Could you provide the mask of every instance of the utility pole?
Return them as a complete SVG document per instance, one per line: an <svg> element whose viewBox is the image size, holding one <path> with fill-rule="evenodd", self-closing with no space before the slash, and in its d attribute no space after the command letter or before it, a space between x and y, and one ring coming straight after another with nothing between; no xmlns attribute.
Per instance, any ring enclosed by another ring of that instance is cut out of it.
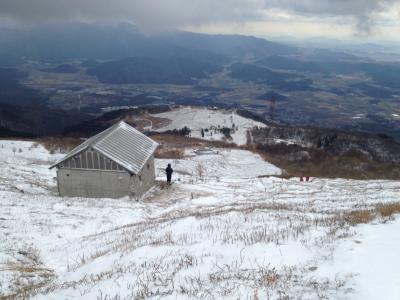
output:
<svg viewBox="0 0 400 300"><path fill-rule="evenodd" d="M81 95L79 92L78 97L79 101L78 106L78 110L80 113L81 109L81 103L82 105L81 99Z"/></svg>
<svg viewBox="0 0 400 300"><path fill-rule="evenodd" d="M269 101L269 119L273 121L275 118L275 113L276 99L274 95L271 95L271 97Z"/></svg>

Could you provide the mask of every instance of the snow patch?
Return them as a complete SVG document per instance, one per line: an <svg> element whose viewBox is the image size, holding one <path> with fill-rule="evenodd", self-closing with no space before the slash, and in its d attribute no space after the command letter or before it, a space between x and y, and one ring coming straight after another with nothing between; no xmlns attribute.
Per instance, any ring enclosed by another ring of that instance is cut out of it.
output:
<svg viewBox="0 0 400 300"><path fill-rule="evenodd" d="M169 130L180 129L186 126L191 129L191 137L200 138L213 141L219 141L224 140L224 135L214 130L216 128L221 128L225 127L234 129L231 134L232 138L232 141L238 145L245 145L247 142L247 134L248 130L257 127L266 127L266 125L260 122L245 118L232 111L220 110L212 110L204 108L181 107L164 113L154 114L155 117L166 118L171 120L171 123L163 127L156 130L156 131L161 132ZM201 130L204 129L209 131L204 132L204 137L202 137Z"/></svg>

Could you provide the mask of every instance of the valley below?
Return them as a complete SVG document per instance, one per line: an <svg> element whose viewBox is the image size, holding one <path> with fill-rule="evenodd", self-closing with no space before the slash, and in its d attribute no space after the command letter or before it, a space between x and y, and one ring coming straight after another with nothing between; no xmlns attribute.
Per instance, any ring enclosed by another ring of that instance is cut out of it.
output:
<svg viewBox="0 0 400 300"><path fill-rule="evenodd" d="M75 73L57 73L41 72L42 65L33 64L21 65L21 70L29 74L21 83L46 95L50 107L66 110L77 110L96 116L108 111L150 105L185 105L216 106L222 108L241 108L281 123L296 126L308 126L387 134L399 138L400 116L399 106L400 90L377 86L362 74L355 74L351 76L343 76L334 74L321 76L313 73L299 73L299 78L303 77L312 82L312 86L302 80L293 82L297 85L287 91L288 85L283 81L281 87L264 82L259 82L256 76L251 82L238 80L230 75L229 65L221 72L199 80L195 83L178 84L154 83L113 83L100 82L96 77L87 75L84 68Z"/></svg>

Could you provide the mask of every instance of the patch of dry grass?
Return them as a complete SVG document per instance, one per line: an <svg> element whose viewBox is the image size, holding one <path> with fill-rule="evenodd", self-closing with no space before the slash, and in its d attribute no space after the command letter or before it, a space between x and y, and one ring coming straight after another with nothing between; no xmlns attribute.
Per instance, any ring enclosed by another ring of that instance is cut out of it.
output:
<svg viewBox="0 0 400 300"><path fill-rule="evenodd" d="M381 217L384 221L392 218L396 214L400 214L400 202L392 202L390 203L378 203L375 207L368 209L355 210L350 212L343 215L343 219L350 225L354 226L360 224L366 224L371 222Z"/></svg>
<svg viewBox="0 0 400 300"><path fill-rule="evenodd" d="M78 138L68 137L45 137L47 138L42 138L37 140L37 144L38 143L42 145L51 153L59 152L62 153L66 153L70 151L77 146L83 142L82 140Z"/></svg>
<svg viewBox="0 0 400 300"><path fill-rule="evenodd" d="M55 275L53 270L44 267L38 251L37 249L27 245L23 250L20 250L15 253L16 261L9 261L1 265L0 266L0 271L5 271L11 273L12 277L10 283L10 291L3 294L0 289L0 300L26 299L37 293L42 288L46 286L51 282Z"/></svg>
<svg viewBox="0 0 400 300"><path fill-rule="evenodd" d="M374 212L371 210L358 210L350 212L344 215L344 220L349 224L353 226L360 224L365 224L370 222L374 220L376 216Z"/></svg>
<svg viewBox="0 0 400 300"><path fill-rule="evenodd" d="M156 117L148 114L144 114L139 116L128 115L123 118L126 122L132 125L137 129L142 132L151 125L151 130L155 130L169 125L171 122L171 120L166 118Z"/></svg>
<svg viewBox="0 0 400 300"><path fill-rule="evenodd" d="M295 145L286 145L280 144L278 145L267 145L249 146L248 149L258 153L267 161L274 164L282 169L284 169L288 177L296 177L305 176L325 178L340 178L366 180L379 179L389 179L400 180L400 165L397 164L380 162L372 160L358 153L349 153L341 155L335 155L323 150L308 149Z"/></svg>
<svg viewBox="0 0 400 300"><path fill-rule="evenodd" d="M394 202L390 203L383 203L379 204L376 206L376 210L382 217L386 218L390 218L394 215L396 214L400 214L400 202Z"/></svg>
<svg viewBox="0 0 400 300"><path fill-rule="evenodd" d="M154 134L150 137L155 140L162 145L167 145L171 147L181 148L204 147L227 148L240 148L237 144L220 141L209 141L198 138L195 138L178 135L168 134Z"/></svg>
<svg viewBox="0 0 400 300"><path fill-rule="evenodd" d="M183 149L173 148L162 147L158 147L155 153L155 157L161 159L180 159L184 158L184 151Z"/></svg>
<svg viewBox="0 0 400 300"><path fill-rule="evenodd" d="M197 138L193 138L179 135L169 134L155 134L150 137L159 143L159 147L156 151L155 157L158 158L173 159L177 159L184 158L184 149L203 148L207 147L216 148L241 149L247 149L247 147L241 147L235 144L222 141L209 141Z"/></svg>

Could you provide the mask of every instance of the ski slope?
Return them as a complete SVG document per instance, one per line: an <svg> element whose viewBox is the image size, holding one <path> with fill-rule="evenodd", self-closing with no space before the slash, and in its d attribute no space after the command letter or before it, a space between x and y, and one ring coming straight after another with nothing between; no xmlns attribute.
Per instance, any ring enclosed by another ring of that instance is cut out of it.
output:
<svg viewBox="0 0 400 300"><path fill-rule="evenodd" d="M309 182L299 182L297 178L287 179L264 176L279 173L279 169L265 162L257 155L241 150L219 150L210 156L200 156L188 149L188 158L177 160L156 160L158 178L161 182L140 201L104 199L61 198L56 195L55 171L48 169L49 165L59 158L61 154L50 154L41 146L30 142L0 141L0 296L41 299L194 299L389 299L398 300L400 296L399 272L400 262L397 258L400 251L400 217L396 215L386 218L378 216L365 224L354 224L349 221L347 213L364 209L374 210L379 203L395 203L399 201L400 181L369 181L313 179ZM171 162L174 170L172 187L165 186L162 169Z"/></svg>
<svg viewBox="0 0 400 300"><path fill-rule="evenodd" d="M232 111L218 110L214 110L198 107L180 107L170 111L152 115L156 117L172 120L169 124L163 127L156 129L156 131L162 132L164 131L184 128L185 126L191 129L191 137L202 138L208 140L220 141L225 139L224 135L212 129L213 128L221 128L226 127L230 128L235 127L235 131L231 133L232 140L230 141L239 145L245 145L247 142L247 134L248 130L254 127L265 127L266 125L260 122L245 118ZM202 137L201 132L202 129L209 129L209 131L204 133L204 137Z"/></svg>

